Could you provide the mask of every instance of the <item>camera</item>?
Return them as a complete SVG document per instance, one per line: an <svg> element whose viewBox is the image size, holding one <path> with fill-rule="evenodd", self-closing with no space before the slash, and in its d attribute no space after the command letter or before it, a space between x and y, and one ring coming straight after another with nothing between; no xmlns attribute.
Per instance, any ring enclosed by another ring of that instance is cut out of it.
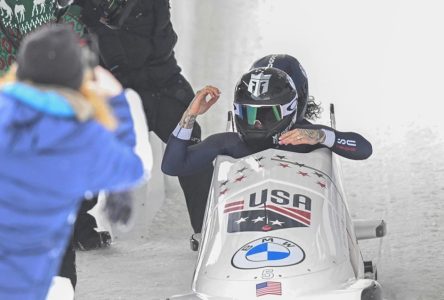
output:
<svg viewBox="0 0 444 300"><path fill-rule="evenodd" d="M98 11L101 18L101 22L105 23L109 27L113 29L121 28L124 22L131 12L133 8L139 0L90 0L93 5Z"/></svg>

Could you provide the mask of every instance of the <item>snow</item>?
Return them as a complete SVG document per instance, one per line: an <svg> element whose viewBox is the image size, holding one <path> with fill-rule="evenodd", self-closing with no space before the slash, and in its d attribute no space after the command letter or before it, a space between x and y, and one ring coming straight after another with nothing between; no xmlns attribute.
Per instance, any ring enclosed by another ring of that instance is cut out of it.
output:
<svg viewBox="0 0 444 300"><path fill-rule="evenodd" d="M338 130L355 130L369 139L374 147L374 155L366 161L351 161L343 159L344 183L353 218L382 218L387 222L388 234L383 240L379 260L378 254L380 242L376 240L361 242L364 257L377 259L379 280L383 286L386 300L429 300L444 299L444 261L443 257L444 215L442 202L444 198L444 126L442 116L444 93L442 79L444 44L441 39L444 20L441 15L444 4L438 0L421 3L412 0L359 2L348 0L327 1L273 0L240 0L208 1L171 1L174 25L179 37L176 54L186 76L196 90L207 84L214 84L222 89L222 97L217 106L200 119L205 135L225 130L225 115L231 104L233 87L240 76L260 56L272 53L289 53L299 58L309 76L310 91L327 109L330 101L336 104ZM192 233L184 200L176 179L161 176L158 168L162 147L159 141L153 141L154 173L134 230L126 234L114 233L119 237L109 250L78 252L78 285L75 299L163 299L174 294L189 292L197 254L189 249L188 239Z"/></svg>

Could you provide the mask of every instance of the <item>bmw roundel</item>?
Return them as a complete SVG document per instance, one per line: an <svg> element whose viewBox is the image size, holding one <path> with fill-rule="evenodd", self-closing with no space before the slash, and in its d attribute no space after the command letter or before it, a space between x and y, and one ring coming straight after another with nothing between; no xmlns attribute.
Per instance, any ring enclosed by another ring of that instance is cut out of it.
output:
<svg viewBox="0 0 444 300"><path fill-rule="evenodd" d="M245 255L246 259L250 261L270 261L281 260L287 258L290 254L289 249L282 245L276 243L270 242L264 242L250 249Z"/></svg>
<svg viewBox="0 0 444 300"><path fill-rule="evenodd" d="M268 236L253 241L245 245L234 254L232 260L232 265L237 268L242 269L253 269L267 267L275 267L295 265L303 261L305 257L303 249L296 244L288 240L275 237Z"/></svg>

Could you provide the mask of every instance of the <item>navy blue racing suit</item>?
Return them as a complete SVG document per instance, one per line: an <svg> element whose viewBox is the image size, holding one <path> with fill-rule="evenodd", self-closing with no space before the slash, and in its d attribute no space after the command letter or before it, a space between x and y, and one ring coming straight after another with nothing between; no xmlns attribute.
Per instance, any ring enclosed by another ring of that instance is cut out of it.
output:
<svg viewBox="0 0 444 300"><path fill-rule="evenodd" d="M193 174L210 166L215 158L219 155L226 155L236 158L240 158L254 153L241 138L239 134L234 132L226 132L212 135L207 138L198 144L193 144L189 141L192 129L181 128L179 124L169 138L162 162L162 171L166 174L176 176L181 176ZM306 144L302 145L281 145L277 144L272 146L274 148L292 152L307 153L319 148L324 147L328 148L335 153L346 158L357 160L362 160L368 158L372 153L372 146L366 139L359 134L352 132L341 132L324 125L319 125L311 124L308 120L304 120L300 123L295 125L292 129L298 128L311 129L322 129L326 134L326 139L323 144L310 145Z"/></svg>

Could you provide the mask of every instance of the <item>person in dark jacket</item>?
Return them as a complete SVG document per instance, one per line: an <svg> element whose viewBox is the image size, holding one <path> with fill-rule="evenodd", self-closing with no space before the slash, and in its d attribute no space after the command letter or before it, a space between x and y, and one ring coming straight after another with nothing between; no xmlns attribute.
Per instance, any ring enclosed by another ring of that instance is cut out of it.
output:
<svg viewBox="0 0 444 300"><path fill-rule="evenodd" d="M289 151L306 153L319 148L327 148L339 155L351 159L359 160L368 158L372 153L372 146L365 138L355 132L341 132L327 126L311 124L305 117L319 114L319 109L315 103L309 101L307 77L300 63L293 57L289 55L269 55L262 58L255 63L250 71L244 74L236 86L234 97L234 113L237 132L226 132L212 135L200 143L192 146L188 141L197 116L203 114L218 100L220 92L216 87L208 86L199 91L168 140L162 163L162 169L166 174L175 175L189 175L207 168L218 155L226 155L237 158L243 157L270 148L274 148Z"/></svg>
<svg viewBox="0 0 444 300"><path fill-rule="evenodd" d="M0 287L0 299L45 299L52 280L59 270L61 260L69 241L78 210L83 197L104 190L119 192L129 189L142 179L143 167L140 158L134 153L135 137L131 116L125 94L120 85L106 70L98 68L91 70L85 60L87 49L81 49L75 36L70 27L59 25L41 27L25 37L17 54L17 64L2 80L0 90Z"/></svg>
<svg viewBox="0 0 444 300"><path fill-rule="evenodd" d="M101 59L103 63L121 82L126 87L133 88L141 96L149 130L154 132L162 141L166 143L170 134L193 98L195 93L187 80L182 75L174 54L174 47L177 41L177 36L173 28L170 18L170 6L168 0L135 0L127 2L135 3L128 16L117 29L106 25L107 21L102 9L94 5L93 1L77 0L77 4L83 7L82 14L82 19L89 31L97 35ZM189 176L179 176L179 181L184 193L192 227L195 232L201 232L202 222L200 215L204 213L204 204L208 195L208 187L211 179L212 165L206 169ZM193 129L190 142L194 144L199 142L201 137L201 127L196 123Z"/></svg>

